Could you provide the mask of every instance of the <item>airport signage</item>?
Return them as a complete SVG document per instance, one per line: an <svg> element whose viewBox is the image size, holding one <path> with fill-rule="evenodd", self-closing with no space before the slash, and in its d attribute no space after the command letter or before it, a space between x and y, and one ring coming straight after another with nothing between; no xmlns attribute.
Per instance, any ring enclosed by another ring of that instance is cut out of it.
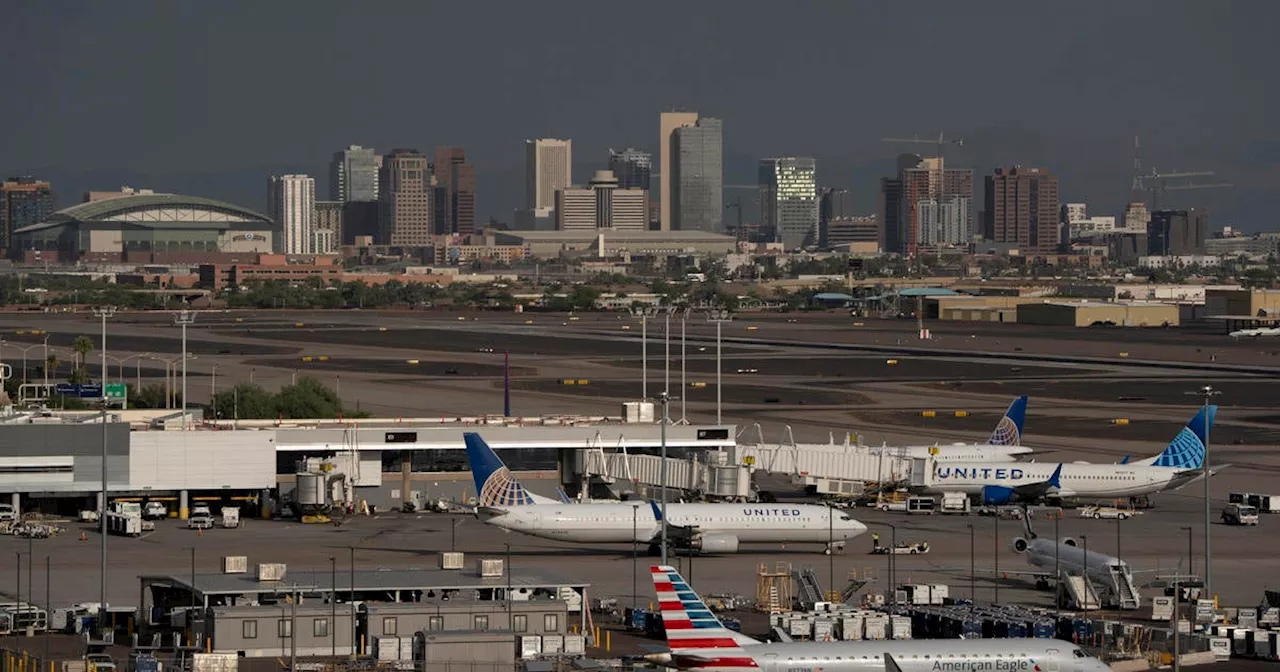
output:
<svg viewBox="0 0 1280 672"><path fill-rule="evenodd" d="M127 388L125 383L108 383L106 386L105 397L110 400L116 401L125 399Z"/></svg>
<svg viewBox="0 0 1280 672"><path fill-rule="evenodd" d="M70 396L82 398L101 398L103 394L103 390L101 384L82 384L60 383L55 386L55 393L64 396Z"/></svg>
<svg viewBox="0 0 1280 672"><path fill-rule="evenodd" d="M417 443L417 432L386 432L384 436L384 443Z"/></svg>
<svg viewBox="0 0 1280 672"><path fill-rule="evenodd" d="M712 440L727 440L729 432L728 429L719 428L721 429L698 429L696 437L698 441Z"/></svg>

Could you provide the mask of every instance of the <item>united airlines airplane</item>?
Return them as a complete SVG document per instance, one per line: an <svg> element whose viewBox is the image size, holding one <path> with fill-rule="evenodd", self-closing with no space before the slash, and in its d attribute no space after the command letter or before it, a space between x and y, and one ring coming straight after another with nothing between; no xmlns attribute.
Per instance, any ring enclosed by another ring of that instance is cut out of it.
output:
<svg viewBox="0 0 1280 672"><path fill-rule="evenodd" d="M1162 453L1152 458L1123 464L1053 463L933 463L924 485L914 488L927 493L962 492L994 505L1074 498L1105 499L1134 497L1181 488L1202 476L1207 432L1211 428L1217 407L1210 406L1200 411L1181 431ZM1220 465L1218 471L1230 465Z"/></svg>
<svg viewBox="0 0 1280 672"><path fill-rule="evenodd" d="M658 552L664 511L656 503L640 501L581 504L565 503L529 494L478 435L469 432L465 436L479 498L476 515L487 524L536 537L582 543L646 543L651 553ZM665 508L669 544L706 553L734 553L742 543L822 543L828 550L867 531L864 525L833 507L807 504L740 504L668 503Z"/></svg>
<svg viewBox="0 0 1280 672"><path fill-rule="evenodd" d="M931 457L938 462L974 461L1015 462L1019 457L1033 453L1033 449L1020 445L1028 398L1022 395L1014 399L985 443L963 443L893 447L883 448L884 454L911 459L923 459Z"/></svg>
<svg viewBox="0 0 1280 672"><path fill-rule="evenodd" d="M645 657L652 661L682 669L696 669L702 672L738 672L756 670L763 672L1109 672L1110 668L1069 642L1047 638L902 640L763 643L727 629L673 567L656 565L651 569L670 652Z"/></svg>

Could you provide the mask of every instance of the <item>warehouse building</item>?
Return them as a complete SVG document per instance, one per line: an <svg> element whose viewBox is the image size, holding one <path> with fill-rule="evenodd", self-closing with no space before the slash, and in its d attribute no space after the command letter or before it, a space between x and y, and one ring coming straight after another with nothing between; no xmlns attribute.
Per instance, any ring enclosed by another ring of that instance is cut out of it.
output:
<svg viewBox="0 0 1280 672"><path fill-rule="evenodd" d="M1121 326L1130 327L1171 327L1180 325L1180 308L1173 304L1133 302L1106 302L1084 301L1077 302L1059 301L1045 301L1040 303L1026 303L1017 307L1017 323L1022 324L1050 326L1103 327Z"/></svg>
<svg viewBox="0 0 1280 672"><path fill-rule="evenodd" d="M557 258L563 256L591 256L603 258L629 257L656 257L730 254L736 251L737 241L731 236L692 230L654 231L591 230L582 231L569 230L565 231L517 231L495 232L495 244L524 246L534 258Z"/></svg>

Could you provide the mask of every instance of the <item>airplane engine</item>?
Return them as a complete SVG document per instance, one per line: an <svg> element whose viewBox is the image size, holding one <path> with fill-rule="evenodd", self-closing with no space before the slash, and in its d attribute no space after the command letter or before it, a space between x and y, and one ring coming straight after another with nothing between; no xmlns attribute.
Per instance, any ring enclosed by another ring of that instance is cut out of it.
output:
<svg viewBox="0 0 1280 672"><path fill-rule="evenodd" d="M1061 543L1068 546L1075 547L1077 546L1077 541L1073 538L1069 537L1065 537L1061 539Z"/></svg>
<svg viewBox="0 0 1280 672"><path fill-rule="evenodd" d="M705 533L697 536L694 540L693 547L700 552L716 554L723 553L736 553L740 544L737 535L722 533Z"/></svg>
<svg viewBox="0 0 1280 672"><path fill-rule="evenodd" d="M1026 539L1019 537L1012 540L1011 545L1012 550L1016 553L1024 553L1028 548L1028 543Z"/></svg>
<svg viewBox="0 0 1280 672"><path fill-rule="evenodd" d="M1013 503L1015 499L1014 489L1001 486L984 486L982 493L982 503L985 505L1003 505Z"/></svg>

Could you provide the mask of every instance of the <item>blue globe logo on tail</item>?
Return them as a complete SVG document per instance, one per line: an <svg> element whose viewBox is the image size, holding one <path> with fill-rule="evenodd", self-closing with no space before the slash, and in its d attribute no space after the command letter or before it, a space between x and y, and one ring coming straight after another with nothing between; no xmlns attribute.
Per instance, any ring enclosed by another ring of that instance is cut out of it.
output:
<svg viewBox="0 0 1280 672"><path fill-rule="evenodd" d="M1027 403L1027 396L1020 396L1013 401L988 440L988 445L1003 446L1020 446L1022 427L1024 422Z"/></svg>
<svg viewBox="0 0 1280 672"><path fill-rule="evenodd" d="M477 491L478 505L488 507L504 507L530 505L536 503L535 499L514 477L510 471L481 437L475 433L464 433L464 439Z"/></svg>
<svg viewBox="0 0 1280 672"><path fill-rule="evenodd" d="M1185 469L1193 469L1202 467L1204 463L1207 438L1216 414L1216 404L1202 409L1179 433L1161 454L1151 463L1152 465Z"/></svg>

